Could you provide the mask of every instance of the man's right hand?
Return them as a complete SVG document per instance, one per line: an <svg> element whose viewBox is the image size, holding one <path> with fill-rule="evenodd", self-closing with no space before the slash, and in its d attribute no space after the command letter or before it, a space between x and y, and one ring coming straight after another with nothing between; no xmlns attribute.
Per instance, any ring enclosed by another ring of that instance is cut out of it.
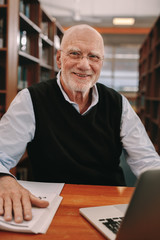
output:
<svg viewBox="0 0 160 240"><path fill-rule="evenodd" d="M48 201L40 200L40 199L36 197L26 189L19 184L12 176L6 175L0 175L0 213L1 217L3 215L5 220L7 221L11 221L14 214L14 219L16 223L20 223L24 220L28 221L32 219L32 205L33 205L37 207L44 208L48 206L49 205Z"/></svg>

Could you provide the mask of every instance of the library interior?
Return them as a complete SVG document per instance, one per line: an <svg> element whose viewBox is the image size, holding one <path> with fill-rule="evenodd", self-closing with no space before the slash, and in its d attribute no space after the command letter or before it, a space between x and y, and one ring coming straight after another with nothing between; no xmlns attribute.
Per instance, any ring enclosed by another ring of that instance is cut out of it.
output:
<svg viewBox="0 0 160 240"><path fill-rule="evenodd" d="M98 82L116 90L127 98L134 110L140 118L158 154L160 154L160 0L94 0L0 0L0 118L4 115L17 93L23 89L31 86L32 84L42 82L55 77L59 70L56 64L56 53L60 48L60 44L65 31L70 27L79 24L88 24L97 30L102 36L104 43L104 57L102 70ZM66 199L64 203L75 197L75 207L79 208L78 201L85 205L83 197L87 197L87 192L95 196L92 203L90 199L87 205L94 206L96 203L96 199L100 198L100 204L114 203L113 198L110 202L111 196L107 199L107 194L102 198L102 192L106 191L104 186L100 188L85 186L83 190L81 185L82 196L78 196L78 189L74 186L66 185L63 191L63 197ZM32 180L32 167L26 151L17 166L10 171L19 180ZM84 224L81 222L80 229L78 233L76 222L75 232L68 226L68 237L72 237L72 239L104 239L100 234L93 229L88 230L86 225L84 228L88 235L82 229ZM112 189L106 187L110 194L115 194L115 203L124 203L129 199L134 189L126 187L126 191L120 187ZM121 155L121 165L125 175L126 181L128 187L133 187L136 181L136 178L125 161L125 156ZM59 222L58 217L55 221L55 231L51 231L55 239L65 239L63 235L67 236L67 226L59 234L58 226ZM59 211L60 220L66 210L63 204ZM23 236L15 234L15 239L28 239ZM4 232L5 240L10 239L11 236ZM65 215L65 220L69 219L70 215ZM81 229L82 235L77 237L77 235ZM75 213L72 205L71 215ZM40 239L49 239L42 236Z"/></svg>

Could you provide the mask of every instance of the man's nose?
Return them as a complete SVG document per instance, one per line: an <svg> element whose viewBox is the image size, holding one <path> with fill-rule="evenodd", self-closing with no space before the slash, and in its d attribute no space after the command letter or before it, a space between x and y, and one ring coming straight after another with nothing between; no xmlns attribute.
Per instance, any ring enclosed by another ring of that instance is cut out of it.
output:
<svg viewBox="0 0 160 240"><path fill-rule="evenodd" d="M90 69L90 64L89 60L87 56L84 56L80 59L79 60L77 66L81 68L82 69Z"/></svg>

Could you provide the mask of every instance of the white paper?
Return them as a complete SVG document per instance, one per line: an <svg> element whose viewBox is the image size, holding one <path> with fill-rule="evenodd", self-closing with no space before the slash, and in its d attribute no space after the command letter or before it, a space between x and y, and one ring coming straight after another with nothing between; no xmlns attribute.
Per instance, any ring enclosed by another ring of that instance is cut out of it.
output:
<svg viewBox="0 0 160 240"><path fill-rule="evenodd" d="M18 224L14 222L14 220L8 222L4 220L3 216L0 216L0 229L3 230L11 231L15 232L36 233L46 233L47 230L59 206L62 200L62 197L60 196L59 195L64 185L64 183L46 183L36 182L22 181L18 181L21 185L27 189L33 194L36 196L48 201L50 205L46 208L39 208L33 207L32 209L32 213L33 217L31 221L22 221L24 222Z"/></svg>

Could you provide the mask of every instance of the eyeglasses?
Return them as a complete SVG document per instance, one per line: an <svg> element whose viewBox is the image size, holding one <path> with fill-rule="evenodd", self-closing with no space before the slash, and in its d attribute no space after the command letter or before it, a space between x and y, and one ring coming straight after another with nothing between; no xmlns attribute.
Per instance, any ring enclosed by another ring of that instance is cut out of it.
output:
<svg viewBox="0 0 160 240"><path fill-rule="evenodd" d="M87 58L89 62L93 64L93 63L97 63L101 61L103 61L103 57L97 56L99 55L91 54L90 54L86 56L84 56L82 52L78 51L74 51L64 52L63 50L59 50L61 51L72 60L75 61L79 61L84 58Z"/></svg>

